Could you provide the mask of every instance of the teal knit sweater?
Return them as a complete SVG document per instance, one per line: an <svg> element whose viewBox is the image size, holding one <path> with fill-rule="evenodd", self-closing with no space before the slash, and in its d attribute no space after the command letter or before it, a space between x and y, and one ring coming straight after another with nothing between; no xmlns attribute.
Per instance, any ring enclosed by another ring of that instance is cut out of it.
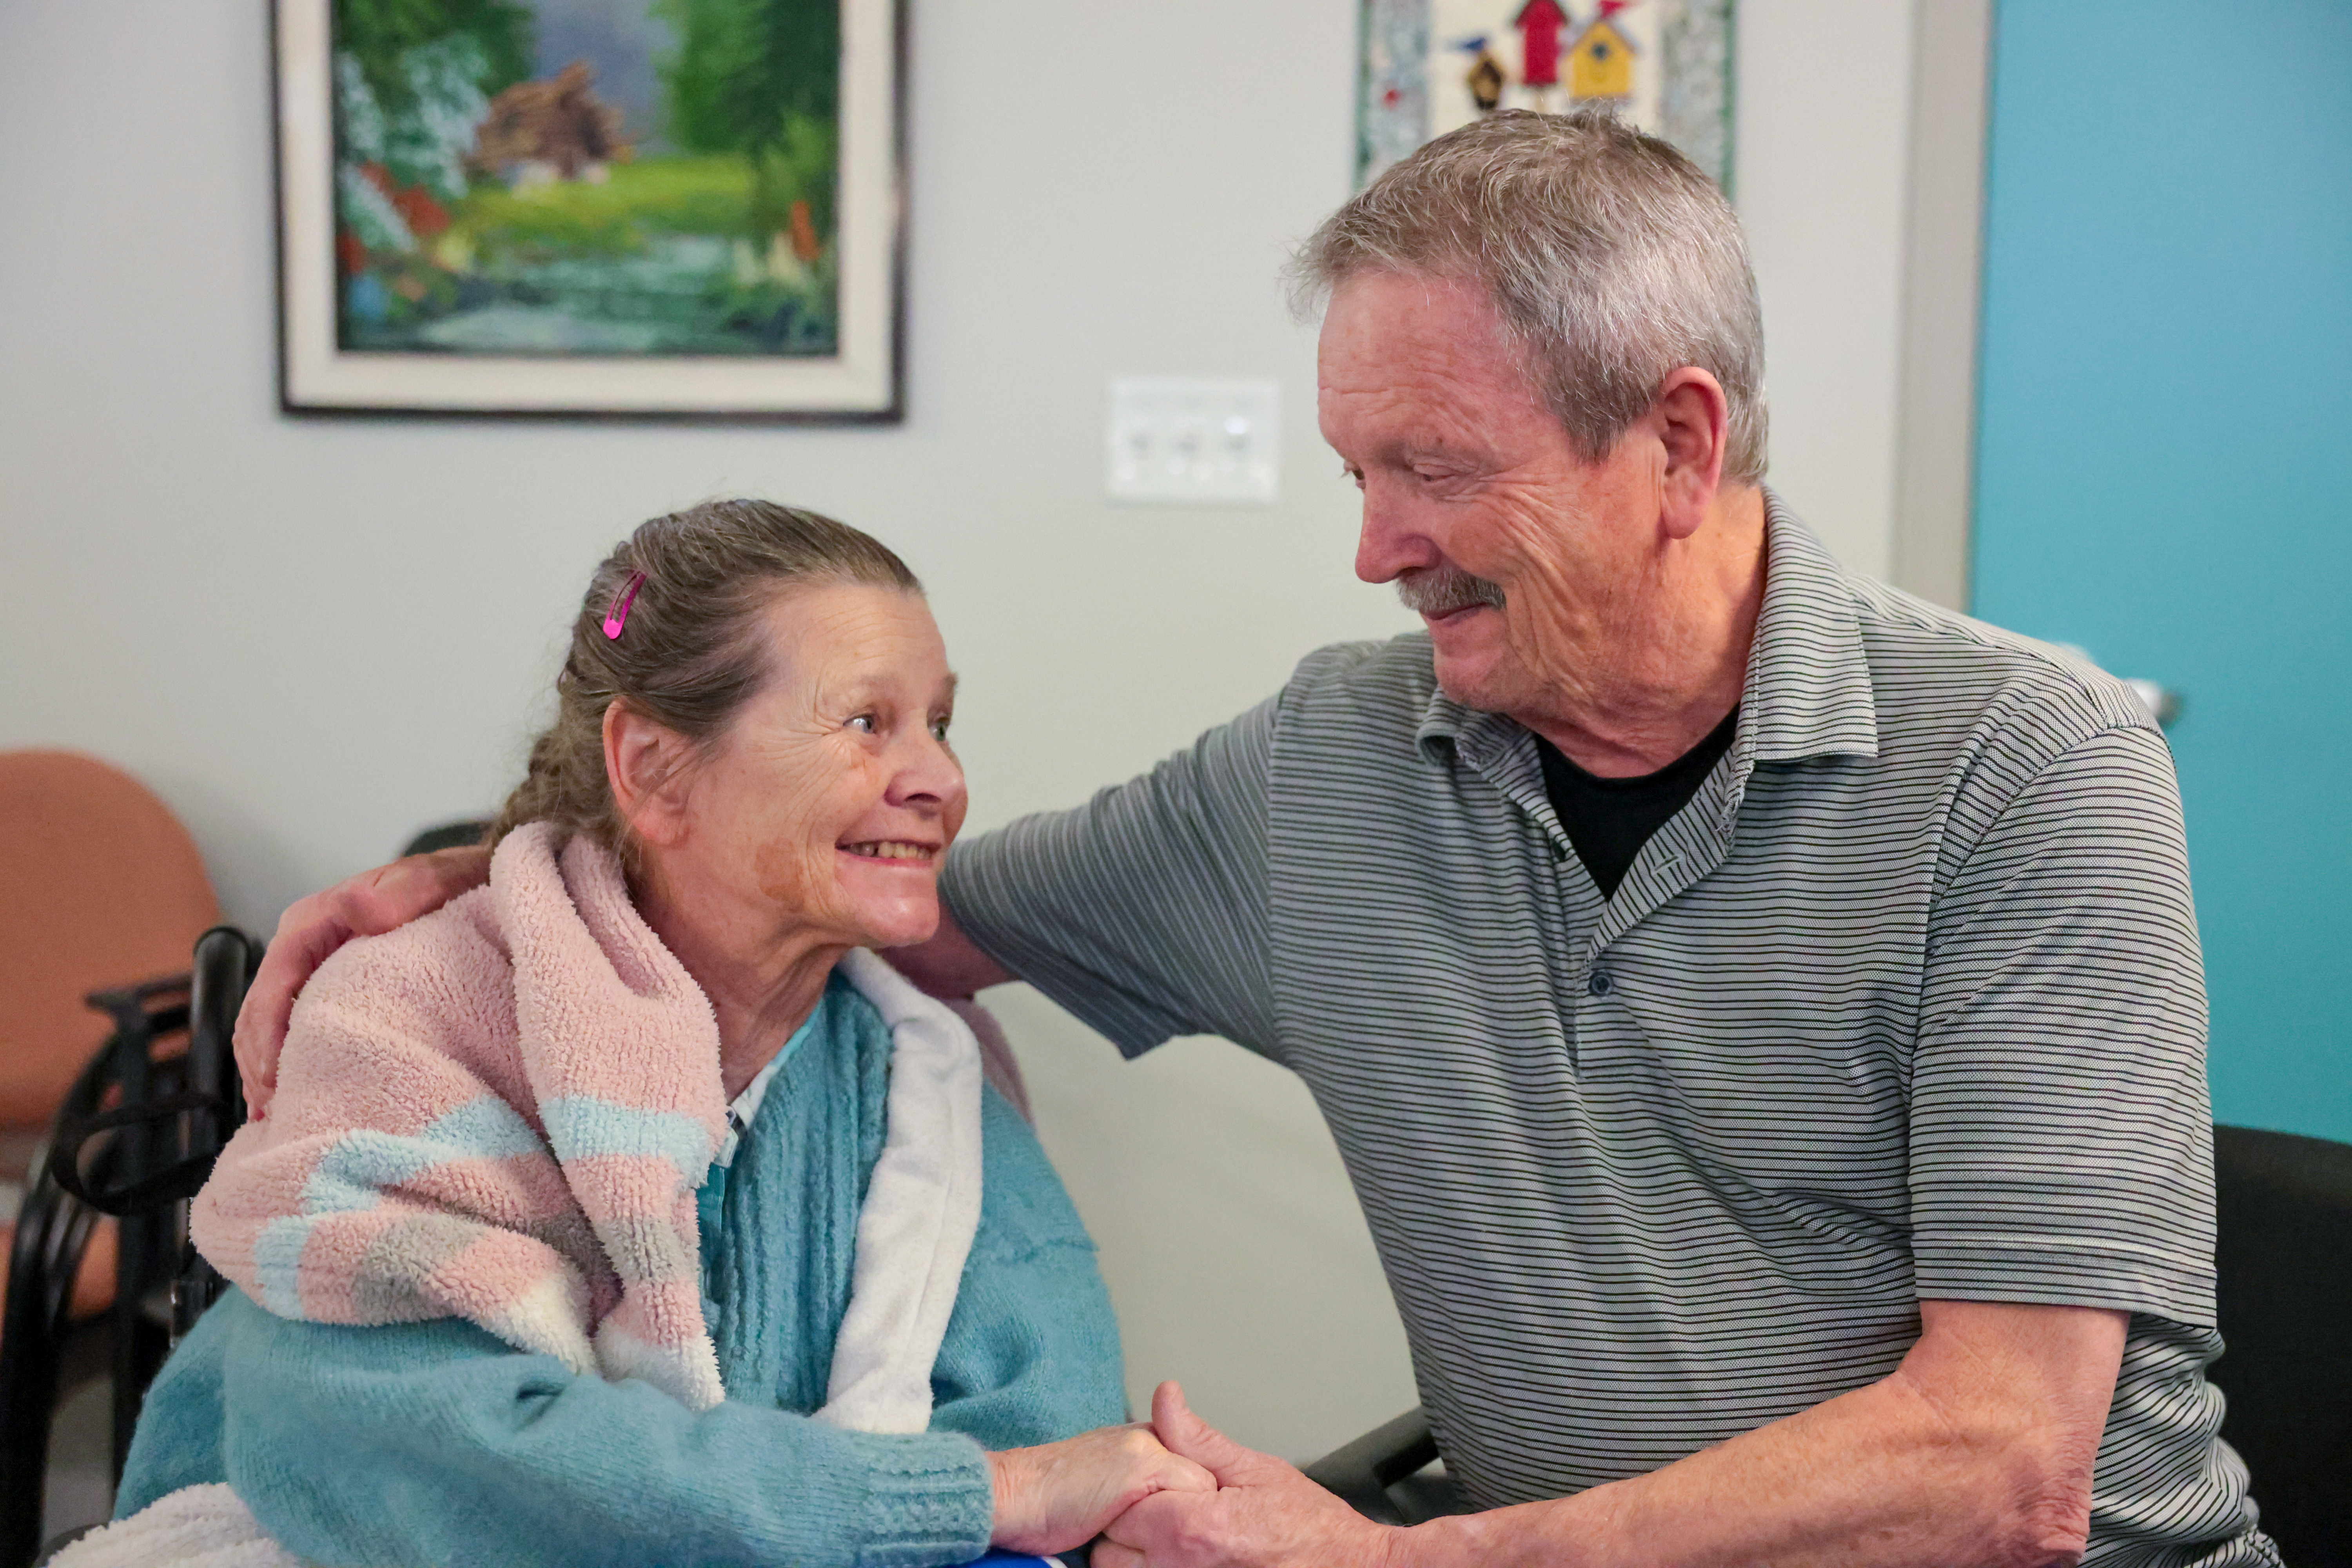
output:
<svg viewBox="0 0 2352 1568"><path fill-rule="evenodd" d="M117 1518L190 1484L228 1481L280 1543L308 1561L345 1568L446 1565L797 1564L815 1568L924 1568L977 1559L989 1546L993 1498L983 1451L1055 1440L1125 1419L1118 1332L1088 1238L1033 1132L992 1089L983 1092L983 1211L933 1375L935 1410L929 1433L886 1436L845 1431L806 1418L824 1403L836 1329L848 1302L857 1214L883 1140L890 1036L876 1010L836 975L803 1040L773 1080L729 1173L711 1261L712 1331L728 1401L699 1415L646 1384L572 1374L552 1357L521 1353L462 1320L373 1328L279 1320L234 1292L203 1318L151 1388L117 1500Z"/></svg>

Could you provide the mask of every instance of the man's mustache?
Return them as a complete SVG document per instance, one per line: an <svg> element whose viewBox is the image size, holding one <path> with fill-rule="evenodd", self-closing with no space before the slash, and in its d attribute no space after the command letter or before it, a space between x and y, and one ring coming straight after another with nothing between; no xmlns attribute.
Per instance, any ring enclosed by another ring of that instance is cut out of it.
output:
<svg viewBox="0 0 2352 1568"><path fill-rule="evenodd" d="M1402 603L1413 613L1436 617L1482 605L1500 611L1506 605L1505 593L1497 584L1468 574L1448 563L1408 571L1397 578L1397 591Z"/></svg>

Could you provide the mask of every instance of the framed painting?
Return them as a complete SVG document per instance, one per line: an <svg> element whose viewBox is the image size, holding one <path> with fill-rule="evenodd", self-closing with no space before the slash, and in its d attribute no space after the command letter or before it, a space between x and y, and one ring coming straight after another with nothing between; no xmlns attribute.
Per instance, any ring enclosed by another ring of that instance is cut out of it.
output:
<svg viewBox="0 0 2352 1568"><path fill-rule="evenodd" d="M275 0L281 404L286 412L895 421L902 407L904 0Z"/></svg>
<svg viewBox="0 0 2352 1568"><path fill-rule="evenodd" d="M1589 106L1611 109L1675 144L1729 193L1733 175L1735 0L1362 0L1358 109L1358 176L1360 187L1427 141L1487 112L1514 107L1560 113Z"/></svg>

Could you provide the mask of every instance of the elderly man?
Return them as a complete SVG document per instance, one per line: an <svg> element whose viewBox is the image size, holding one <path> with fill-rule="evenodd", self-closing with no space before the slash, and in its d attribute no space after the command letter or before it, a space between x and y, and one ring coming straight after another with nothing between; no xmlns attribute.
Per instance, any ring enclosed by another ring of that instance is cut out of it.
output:
<svg viewBox="0 0 2352 1568"><path fill-rule="evenodd" d="M1720 194L1669 147L1610 120L1502 114L1433 142L1346 205L1308 242L1297 268L1308 298L1328 296L1320 363L1322 429L1364 492L1359 575L1395 583L1426 632L1312 654L1281 692L1138 780L960 847L943 879L954 922L904 966L946 994L1023 977L1136 1055L1176 1035L1223 1034L1298 1071L1331 1124L1391 1279L1443 1453L1478 1513L1399 1531L1361 1521L1283 1463L1231 1445L1162 1389L1153 1416L1164 1440L1218 1473L1220 1492L1150 1498L1114 1524L1097 1565L1752 1563L1762 1564L2273 1563L2202 1370L2216 1353L2201 980L2177 793L2164 742L2118 684L2055 653L1847 574L1760 483L1766 467L1760 324L1741 234ZM283 973L254 1004L259 1054L310 952L417 910L464 868L333 894L289 913Z"/></svg>

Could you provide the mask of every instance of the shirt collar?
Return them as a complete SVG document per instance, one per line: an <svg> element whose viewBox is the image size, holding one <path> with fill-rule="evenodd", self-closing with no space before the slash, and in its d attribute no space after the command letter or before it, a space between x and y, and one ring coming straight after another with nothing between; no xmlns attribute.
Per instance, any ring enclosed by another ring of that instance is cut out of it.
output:
<svg viewBox="0 0 2352 1568"><path fill-rule="evenodd" d="M741 1141L759 1110L777 1073L818 1028L831 994L830 983L812 1014L727 1108L728 1131L713 1155L711 1163L729 1169L740 1148Z"/></svg>
<svg viewBox="0 0 2352 1568"><path fill-rule="evenodd" d="M1741 784L1755 764L1822 755L1876 755L1877 741L1874 696L1851 584L1843 569L1805 525L1769 489L1764 491L1767 526L1767 584L1744 683L1741 711L1731 754L1736 780ZM1492 768L1525 731L1503 715L1482 712L1455 702L1438 688L1426 703L1416 738L1424 754L1440 763L1458 759L1480 769Z"/></svg>

